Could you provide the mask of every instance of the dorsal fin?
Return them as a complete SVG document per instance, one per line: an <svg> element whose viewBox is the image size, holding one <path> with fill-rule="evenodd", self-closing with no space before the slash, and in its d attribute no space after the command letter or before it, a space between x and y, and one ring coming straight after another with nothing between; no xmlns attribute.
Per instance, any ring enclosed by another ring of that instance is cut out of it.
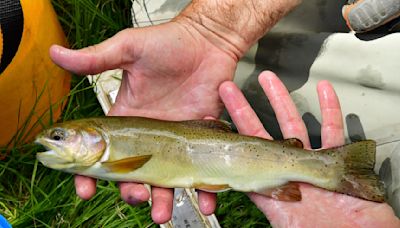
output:
<svg viewBox="0 0 400 228"><path fill-rule="evenodd" d="M153 155L143 155L141 156L137 156L123 159L114 161L104 162L101 163L104 167L112 172L121 173L127 173L135 170L140 168L141 167L148 161L149 161L152 156Z"/></svg>
<svg viewBox="0 0 400 228"><path fill-rule="evenodd" d="M190 120L186 121L182 121L181 124L185 125L188 127L192 128L207 129L211 129L218 130L226 132L232 132L232 130L229 122L221 120Z"/></svg>
<svg viewBox="0 0 400 228"><path fill-rule="evenodd" d="M289 138L287 139L281 140L281 142L285 145L286 145L299 148L304 148L303 145L303 144L299 139L295 138Z"/></svg>

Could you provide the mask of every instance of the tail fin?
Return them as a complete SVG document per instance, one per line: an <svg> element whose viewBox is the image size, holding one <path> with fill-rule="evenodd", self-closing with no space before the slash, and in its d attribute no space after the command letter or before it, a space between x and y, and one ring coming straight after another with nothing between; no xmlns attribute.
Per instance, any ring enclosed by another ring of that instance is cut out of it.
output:
<svg viewBox="0 0 400 228"><path fill-rule="evenodd" d="M339 154L343 157L344 167L344 174L337 189L334 189L338 192L376 202L385 202L385 191L383 182L380 181L378 175L374 171L376 147L375 141L371 140L366 140L347 145L335 149L339 150Z"/></svg>

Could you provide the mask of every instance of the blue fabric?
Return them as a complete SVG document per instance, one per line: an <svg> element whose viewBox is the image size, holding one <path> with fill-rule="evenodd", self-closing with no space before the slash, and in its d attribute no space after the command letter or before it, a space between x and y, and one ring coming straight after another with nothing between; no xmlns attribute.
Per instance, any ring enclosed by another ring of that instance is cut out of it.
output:
<svg viewBox="0 0 400 228"><path fill-rule="evenodd" d="M0 228L10 228L12 227L5 218L1 215L0 216Z"/></svg>

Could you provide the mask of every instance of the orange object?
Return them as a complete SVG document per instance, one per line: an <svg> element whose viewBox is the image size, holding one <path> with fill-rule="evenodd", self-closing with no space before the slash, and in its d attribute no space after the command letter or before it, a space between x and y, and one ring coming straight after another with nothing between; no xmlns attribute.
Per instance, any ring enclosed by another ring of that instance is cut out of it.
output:
<svg viewBox="0 0 400 228"><path fill-rule="evenodd" d="M0 6L0 21L1 25L0 38L0 147L11 146L31 140L43 125L47 125L51 119L55 120L60 116L62 109L62 103L69 91L70 83L70 77L69 73L56 66L49 57L49 47L54 44L66 45L66 39L53 8L49 0L33 1L29 0L6 1L6 5Z"/></svg>

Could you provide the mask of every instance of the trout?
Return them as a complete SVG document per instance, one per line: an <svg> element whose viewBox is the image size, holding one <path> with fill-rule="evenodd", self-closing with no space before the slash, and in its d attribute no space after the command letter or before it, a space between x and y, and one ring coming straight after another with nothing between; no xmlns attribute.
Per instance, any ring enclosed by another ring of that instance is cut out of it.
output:
<svg viewBox="0 0 400 228"><path fill-rule="evenodd" d="M385 197L383 184L374 172L375 154L376 143L370 139L334 148L315 151L305 150L300 140L292 138L280 141L267 140L262 138L246 136L234 133L226 123L215 120L167 121L138 117L100 117L71 121L57 124L39 134L35 142L44 146L49 151L37 153L37 158L45 167L104 180L145 183L154 186L170 188L179 187L200 189L211 192L218 192L230 189L243 192L255 192L282 201L300 201L302 196L297 182L308 183L324 189L376 202L383 202Z"/></svg>

